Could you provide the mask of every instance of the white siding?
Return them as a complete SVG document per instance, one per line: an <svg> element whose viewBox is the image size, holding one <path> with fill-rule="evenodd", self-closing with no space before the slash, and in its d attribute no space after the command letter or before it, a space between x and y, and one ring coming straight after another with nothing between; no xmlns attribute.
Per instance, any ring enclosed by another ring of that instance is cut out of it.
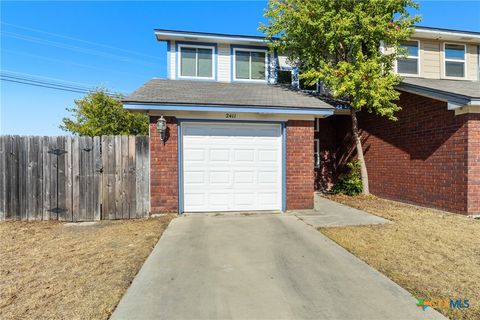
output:
<svg viewBox="0 0 480 320"><path fill-rule="evenodd" d="M272 53L268 53L269 55L269 63L270 69L269 67L270 74L267 80L269 79L269 83L276 83L275 74L276 60L275 62L274 54Z"/></svg>
<svg viewBox="0 0 480 320"><path fill-rule="evenodd" d="M217 73L218 71L217 77L219 82L231 82L231 56L230 45L226 44L218 44L217 48L218 52L217 62L218 64Z"/></svg>
<svg viewBox="0 0 480 320"><path fill-rule="evenodd" d="M282 68L291 67L293 66L289 64L287 60L287 57L285 56L279 55L278 57L279 67L284 67Z"/></svg>
<svg viewBox="0 0 480 320"><path fill-rule="evenodd" d="M168 56L169 62L168 60L169 67L169 71L170 73L168 77L170 79L175 79L176 75L176 49L176 45L175 41L170 41L170 53Z"/></svg>

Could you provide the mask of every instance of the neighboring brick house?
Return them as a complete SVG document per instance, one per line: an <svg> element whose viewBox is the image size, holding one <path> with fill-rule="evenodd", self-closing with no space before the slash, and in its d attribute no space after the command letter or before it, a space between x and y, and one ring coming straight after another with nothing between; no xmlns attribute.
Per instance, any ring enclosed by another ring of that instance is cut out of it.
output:
<svg viewBox="0 0 480 320"><path fill-rule="evenodd" d="M167 42L168 79L153 79L125 99L124 106L130 110L147 111L150 115L151 212L191 212L312 209L314 190L328 191L343 171L345 163L355 157L350 134L350 116L322 100L316 91L301 90L296 69L288 65L286 58L268 50L267 42L261 37L164 30L155 30L157 40ZM425 28L417 28L412 40L404 43L409 55L396 63L396 71L407 77L397 89L401 92L399 121L394 122L361 111L359 117L372 193L383 197L471 215L480 214L480 90L478 75L480 33Z"/></svg>

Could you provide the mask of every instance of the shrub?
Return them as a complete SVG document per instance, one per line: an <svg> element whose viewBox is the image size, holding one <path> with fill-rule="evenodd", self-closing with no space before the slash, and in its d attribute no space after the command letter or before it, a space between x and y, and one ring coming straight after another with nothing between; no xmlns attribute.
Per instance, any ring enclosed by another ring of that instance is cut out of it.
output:
<svg viewBox="0 0 480 320"><path fill-rule="evenodd" d="M331 191L335 194L344 194L352 196L360 194L363 190L360 170L360 162L357 160L347 163L347 168L348 166L350 172L340 177L335 185Z"/></svg>

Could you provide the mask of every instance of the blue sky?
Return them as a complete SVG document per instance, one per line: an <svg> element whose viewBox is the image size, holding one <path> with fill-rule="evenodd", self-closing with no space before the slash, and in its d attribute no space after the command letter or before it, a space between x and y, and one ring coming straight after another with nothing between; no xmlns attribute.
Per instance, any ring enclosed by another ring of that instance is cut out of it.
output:
<svg viewBox="0 0 480 320"><path fill-rule="evenodd" d="M84 86L102 86L119 92L130 93L151 77L166 77L166 45L155 41L153 28L180 29L185 30L256 35L262 35L257 29L266 5L266 1L164 2L56 2L31 2L1 1L1 68L3 72L12 72L63 80ZM59 135L66 134L58 128L62 118L69 114L64 108L74 106L73 100L84 96L80 94L0 81L0 134ZM420 25L476 31L480 31L480 1L421 1L419 13L424 17Z"/></svg>

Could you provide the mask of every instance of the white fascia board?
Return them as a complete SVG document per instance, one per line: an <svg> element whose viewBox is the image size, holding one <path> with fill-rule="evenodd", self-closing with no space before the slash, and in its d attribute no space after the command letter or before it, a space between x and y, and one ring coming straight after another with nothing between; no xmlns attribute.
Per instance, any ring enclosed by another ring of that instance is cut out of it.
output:
<svg viewBox="0 0 480 320"><path fill-rule="evenodd" d="M414 34L411 36L414 37L436 39L455 41L460 41L470 43L480 43L480 35L467 32L461 32L441 30L415 28Z"/></svg>
<svg viewBox="0 0 480 320"><path fill-rule="evenodd" d="M256 107L234 106L223 106L201 105L173 105L151 104L136 104L124 103L124 108L130 110L145 110L184 111L196 111L200 112L204 111L213 112L211 111L220 112L256 113L275 114L292 114L315 115L319 115L324 116L333 115L335 110L333 108L329 109L319 108L306 108L284 107Z"/></svg>
<svg viewBox="0 0 480 320"><path fill-rule="evenodd" d="M269 43L269 41L264 39L245 37L233 37L218 35L205 35L194 33L190 34L186 33L166 32L162 31L155 31L155 34L158 40L187 40L189 39L197 41L207 40L211 41L213 40L217 42L221 41L226 42L243 42L264 44L265 45Z"/></svg>

